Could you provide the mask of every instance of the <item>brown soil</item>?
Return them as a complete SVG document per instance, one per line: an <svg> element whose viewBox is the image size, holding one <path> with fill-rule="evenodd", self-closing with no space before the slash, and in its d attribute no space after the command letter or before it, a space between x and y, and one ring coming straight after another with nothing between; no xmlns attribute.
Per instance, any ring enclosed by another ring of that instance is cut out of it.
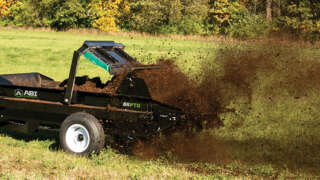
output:
<svg viewBox="0 0 320 180"><path fill-rule="evenodd" d="M184 94L188 87L192 86L191 85L188 79L178 68L172 61L168 60L158 60L157 65L160 65L161 68L157 69L136 71L136 76L143 79L144 79L149 89L151 95L153 99L161 102L169 104L175 106L181 106L182 103L179 103L180 96L176 96L179 94Z"/></svg>
<svg viewBox="0 0 320 180"><path fill-rule="evenodd" d="M121 82L124 77L124 74L116 77L113 77L111 80L104 84L105 83L102 83L99 77L91 78L93 79L88 78L88 76L77 77L75 81L75 90L83 91L94 92L103 93L116 94L117 89L120 85ZM59 83L58 87L56 85L56 88L60 87L66 87L67 85L67 79L60 83Z"/></svg>
<svg viewBox="0 0 320 180"><path fill-rule="evenodd" d="M315 78L320 76L320 62L315 58L302 56L306 52L302 52L297 45L295 50L287 45L276 42L265 42L254 48L241 51L238 47L221 49L217 56L218 58L209 63L202 62L201 75L202 82L196 83L189 80L177 67L172 61L161 60L157 63L165 68L157 70L147 71L141 71L136 74L145 80L154 99L180 108L187 113L202 113L206 114L217 113L217 118L210 119L206 118L197 118L191 115L192 121L197 121L201 123L215 122L219 115L219 112L223 112L226 107L240 99L243 104L237 111L242 113L250 110L253 99L258 96L267 100L276 101L282 97L298 99L298 98L311 97L320 91L320 78ZM168 136L161 139L155 139L149 142L137 144L133 151L137 156L143 159L157 158L161 155L171 154L172 156L184 161L212 161L216 162L227 160L228 152L226 147L223 142L218 140L213 135L201 135L195 133L188 136L183 135L175 136ZM241 124L236 127L240 128Z"/></svg>
<svg viewBox="0 0 320 180"><path fill-rule="evenodd" d="M189 80L187 76L170 60L160 60L156 63L163 68L152 70L137 71L136 75L145 80L153 99L180 108L186 113L201 114L218 114L225 111L231 102L241 98L246 100L247 105L250 106L253 94L258 93L267 98L276 98L288 92L293 98L298 98L307 96L320 90L320 78L314 78L320 76L320 64L316 58L306 57L302 57L303 52L300 52L299 47L293 52L293 48L289 48L276 42L266 42L260 44L252 49L244 50L234 47L221 49L217 56L218 58L211 62L201 62L201 82L196 82Z"/></svg>
<svg viewBox="0 0 320 180"><path fill-rule="evenodd" d="M177 133L170 136L158 138L148 142L139 142L133 150L133 154L140 158L140 159L147 160L158 158L160 156L167 156L167 158L171 160L175 160L186 162L191 162L195 161L206 162L225 163L231 161L231 155L227 148L222 141L217 139L212 135L208 133L204 133L198 134L192 136L188 136Z"/></svg>
<svg viewBox="0 0 320 180"><path fill-rule="evenodd" d="M252 50L241 50L234 48L228 48L221 50L219 57L220 67L224 69L224 74L220 77L218 82L221 88L220 104L228 105L231 101L241 97L247 97L249 105L253 95L257 94L261 97L275 100L280 97L287 94L293 98L307 97L320 90L320 79L315 77L320 76L320 64L317 58L313 57L306 57L304 52L297 47L293 48L288 46L273 42L267 42ZM226 93L228 88L234 92L228 97L222 95Z"/></svg>
<svg viewBox="0 0 320 180"><path fill-rule="evenodd" d="M162 68L150 70L144 70L136 72L136 76L140 78L144 79L149 89L151 95L153 99L158 101L181 109L187 114L189 119L191 119L192 127L193 125L202 126L203 121L207 121L205 123L210 126L216 126L220 121L217 116L217 112L220 112L221 107L217 99L216 93L217 89L215 87L211 87L212 82L204 82L200 84L192 81L182 72L179 69L172 60L166 60L162 60L158 60L157 64ZM215 82L215 76L207 77L207 81L211 81ZM211 115L210 118L204 119L200 117L204 115Z"/></svg>

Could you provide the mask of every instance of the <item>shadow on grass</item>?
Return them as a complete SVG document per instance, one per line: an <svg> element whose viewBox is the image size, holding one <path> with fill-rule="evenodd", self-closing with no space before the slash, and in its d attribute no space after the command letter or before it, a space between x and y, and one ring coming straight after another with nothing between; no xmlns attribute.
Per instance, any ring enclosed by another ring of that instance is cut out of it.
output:
<svg viewBox="0 0 320 180"><path fill-rule="evenodd" d="M28 133L21 127L13 125L6 125L4 126L0 126L0 133L17 140L21 140L27 142L33 141L35 140L44 141L48 140L53 142L49 147L50 152L51 151L57 151L61 149L59 137L59 130L57 129L45 129L41 128L37 131L32 133ZM124 154L130 154L130 147L131 149L132 145L134 142L128 142L124 140L125 139L119 137L107 136L106 138L105 147L108 147L107 146L112 148L119 153Z"/></svg>
<svg viewBox="0 0 320 180"><path fill-rule="evenodd" d="M59 141L59 132L56 130L43 129L39 129L38 131L31 133L27 133L22 130L22 128L14 126L15 125L5 125L7 126L0 127L0 133L17 140L21 140L27 142L38 140L42 141L49 140L53 142L54 143L50 144L49 149L51 151L56 151L60 148Z"/></svg>

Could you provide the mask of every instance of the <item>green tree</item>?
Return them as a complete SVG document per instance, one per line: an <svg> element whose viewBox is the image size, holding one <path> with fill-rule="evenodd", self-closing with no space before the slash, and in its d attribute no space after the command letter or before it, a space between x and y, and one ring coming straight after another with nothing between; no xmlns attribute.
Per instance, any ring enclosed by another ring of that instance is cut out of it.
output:
<svg viewBox="0 0 320 180"><path fill-rule="evenodd" d="M207 20L207 24L209 31L213 34L227 34L228 32L228 28L229 28L231 24L242 19L243 18L248 15L246 10L244 6L240 5L240 3L238 2L233 2L226 0L217 0L213 1L210 1L210 5Z"/></svg>
<svg viewBox="0 0 320 180"><path fill-rule="evenodd" d="M10 7L11 12L11 16L6 17L5 22L6 25L26 26L37 27L49 27L53 28L57 30L66 30L71 28L86 27L91 27L92 22L92 17L89 12L87 7L89 0L79 0L81 1L73 0L21 0Z"/></svg>
<svg viewBox="0 0 320 180"><path fill-rule="evenodd" d="M283 16L279 18L278 25L281 29L286 30L290 31L289 32L304 36L306 37L310 35L313 37L315 36L319 36L320 32L320 2L314 2L306 0L301 1L297 2L292 1L289 5L288 4L284 10L284 12L285 12Z"/></svg>
<svg viewBox="0 0 320 180"><path fill-rule="evenodd" d="M206 19L207 11L207 0L161 0L157 1L153 0L134 0L129 3L131 12L126 16L125 27L130 30L134 30L143 32L156 33L162 33L169 34L173 33L178 34L178 33L187 34L199 34L204 32L204 20Z"/></svg>
<svg viewBox="0 0 320 180"><path fill-rule="evenodd" d="M182 11L183 11L183 15L181 23L179 25L179 30L185 34L206 34L207 30L205 26L205 22L206 22L209 10L209 5L207 0L185 0L184 2L183 0L184 7Z"/></svg>
<svg viewBox="0 0 320 180"><path fill-rule="evenodd" d="M165 12L165 6L162 5L160 1L148 0L135 0L129 3L131 11L127 16L126 16L128 20L126 25L125 26L130 30L134 30L138 31L143 32L155 33L160 31L160 26L164 24L165 24L166 20L167 20Z"/></svg>
<svg viewBox="0 0 320 180"><path fill-rule="evenodd" d="M84 6L85 6L87 2L85 1L81 3L81 1L75 0L68 0L60 5L56 10L54 15L50 24L50 27L55 29L58 30L65 30L73 28L86 28L90 27L93 22L93 18L89 13Z"/></svg>

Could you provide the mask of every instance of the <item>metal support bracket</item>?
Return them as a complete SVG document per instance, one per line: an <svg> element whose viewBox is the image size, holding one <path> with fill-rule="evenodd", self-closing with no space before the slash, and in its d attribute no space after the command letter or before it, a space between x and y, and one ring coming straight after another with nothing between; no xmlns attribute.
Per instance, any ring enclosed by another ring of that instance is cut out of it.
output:
<svg viewBox="0 0 320 180"><path fill-rule="evenodd" d="M69 79L68 80L66 92L64 98L64 103L66 104L70 104L72 100L73 94L74 86L76 75L78 63L80 55L81 54L77 51L74 52L74 53L72 62L69 75Z"/></svg>

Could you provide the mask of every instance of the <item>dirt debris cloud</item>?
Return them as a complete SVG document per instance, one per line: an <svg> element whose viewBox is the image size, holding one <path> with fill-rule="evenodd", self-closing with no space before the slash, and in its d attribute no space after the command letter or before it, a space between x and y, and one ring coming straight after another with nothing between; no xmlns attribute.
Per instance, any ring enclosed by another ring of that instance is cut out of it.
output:
<svg viewBox="0 0 320 180"><path fill-rule="evenodd" d="M161 156L165 156L170 160L177 160L187 162L193 162L195 161L206 162L225 163L231 160L231 155L227 148L221 140L215 138L215 136L207 132L199 134L196 134L192 136L187 136L183 134L179 133L172 134L171 136L158 138L156 140L144 142L138 142L133 150L133 154L139 158L145 160L155 159Z"/></svg>
<svg viewBox="0 0 320 180"><path fill-rule="evenodd" d="M286 96L286 98L300 98L312 96L315 93L320 91L320 71L320 62L314 57L307 57L303 55L307 53L299 49L298 45L283 44L269 41L257 43L255 47L238 48L240 47L230 46L219 50L214 61L209 62L203 61L201 67L201 82L194 82L186 77L172 61L161 60L157 63L165 67L156 71L143 71L136 74L140 77L144 78L154 99L180 108L187 113L200 113L208 114L217 113L217 117L213 119L203 119L195 118L198 124L205 123L211 125L206 127L216 127L219 120L219 114L232 103L240 99L244 99L249 110L254 97L277 100L281 96ZM229 153L222 141L218 141L213 135L204 135L200 137L200 133L191 135L182 135L179 139L176 135L165 137L165 141L156 139L150 142L143 144L138 144L134 152L137 152L138 157L142 157L147 152L152 155L170 152L182 160L201 161L216 161L220 158L214 158L211 154L203 151L216 152L216 156L224 157ZM194 148L194 150L190 150L189 147ZM191 147L189 143L194 144Z"/></svg>
<svg viewBox="0 0 320 180"><path fill-rule="evenodd" d="M202 61L200 70L201 78L201 83L190 80L171 60L159 60L157 64L164 68L150 71L141 71L136 74L145 80L154 99L180 108L186 112L210 114L214 112L220 112L234 100L240 98L246 98L249 104L252 100L253 93L263 93L261 95L270 97L287 92L293 97L299 97L308 95L311 91L320 90L320 78L315 78L320 75L320 62L314 57L306 57L302 54L306 54L300 50L298 45L292 47L274 42L259 43L254 47L250 47L245 49L233 46L224 48L218 51L215 61Z"/></svg>

